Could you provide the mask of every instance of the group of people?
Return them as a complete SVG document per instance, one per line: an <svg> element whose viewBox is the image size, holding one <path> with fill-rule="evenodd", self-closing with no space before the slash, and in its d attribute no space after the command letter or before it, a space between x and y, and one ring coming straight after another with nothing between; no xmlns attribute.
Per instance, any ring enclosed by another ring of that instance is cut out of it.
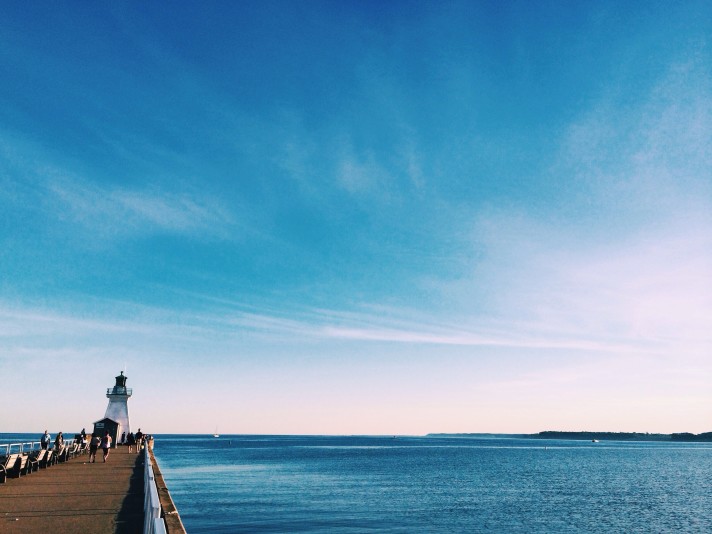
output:
<svg viewBox="0 0 712 534"><path fill-rule="evenodd" d="M45 450L52 449L52 448L57 451L61 450L65 442L63 432L59 431L54 441L54 446L52 447L49 445L53 442L51 436L46 429L40 440L41 448ZM84 428L80 434L75 441L80 444L86 444L86 433Z"/></svg>
<svg viewBox="0 0 712 534"><path fill-rule="evenodd" d="M50 435L46 429L40 440L41 448L47 450L52 449L56 451L60 451L63 447L65 442L63 432L59 432L54 440L54 444L51 448L52 439ZM81 431L84 432L84 430Z"/></svg>
<svg viewBox="0 0 712 534"><path fill-rule="evenodd" d="M89 445L89 463L95 463L97 450L101 447L103 455L103 462L107 461L113 441L109 431L105 431L104 436L92 435ZM124 432L121 437L121 445L128 445L128 452L132 453L135 446L135 452L138 453L143 443L151 436L145 436L139 427L138 433L129 432L128 435ZM46 429L40 440L41 449L49 449L52 442L51 436ZM59 451L64 445L64 441L63 432L59 431L54 441L54 450ZM77 441L84 446L87 443L85 430L83 428Z"/></svg>
<svg viewBox="0 0 712 534"><path fill-rule="evenodd" d="M144 442L148 440L148 436L142 433L140 427L135 435L132 431L128 433L124 432L122 434L120 444L128 446L128 453L134 452L134 447L137 454L139 452Z"/></svg>

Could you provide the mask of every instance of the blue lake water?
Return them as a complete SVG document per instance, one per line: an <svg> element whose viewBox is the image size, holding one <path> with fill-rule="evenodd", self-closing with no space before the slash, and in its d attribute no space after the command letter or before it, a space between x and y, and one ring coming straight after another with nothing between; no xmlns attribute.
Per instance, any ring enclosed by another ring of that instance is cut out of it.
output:
<svg viewBox="0 0 712 534"><path fill-rule="evenodd" d="M694 444L552 441L517 439L398 437L220 436L156 436L154 452L188 532L317 532L322 533L399 532L712 532L712 445Z"/></svg>
<svg viewBox="0 0 712 534"><path fill-rule="evenodd" d="M155 454L188 532L312 532L316 533L405 532L712 532L712 445L653 442L598 442L551 440L423 437L233 436L158 435L155 442ZM0 443L39 440L40 434L0 434Z"/></svg>

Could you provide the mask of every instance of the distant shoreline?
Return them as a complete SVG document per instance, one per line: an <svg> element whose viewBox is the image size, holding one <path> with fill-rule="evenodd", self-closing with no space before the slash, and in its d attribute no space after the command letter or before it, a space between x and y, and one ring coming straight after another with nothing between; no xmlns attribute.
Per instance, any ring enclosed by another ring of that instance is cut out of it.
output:
<svg viewBox="0 0 712 534"><path fill-rule="evenodd" d="M712 442L712 432L708 432L699 434L685 433L662 434L658 433L620 432L563 431L543 431L536 434L496 434L474 433L431 433L426 435L430 437L480 437L526 439L557 439L561 440L634 441L693 442Z"/></svg>

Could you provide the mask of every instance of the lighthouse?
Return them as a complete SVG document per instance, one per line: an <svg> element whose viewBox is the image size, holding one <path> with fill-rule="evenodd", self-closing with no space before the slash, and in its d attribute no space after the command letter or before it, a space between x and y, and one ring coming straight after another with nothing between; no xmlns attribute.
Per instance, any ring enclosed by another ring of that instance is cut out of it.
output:
<svg viewBox="0 0 712 534"><path fill-rule="evenodd" d="M126 382L127 378L121 370L120 376L115 377L116 383L113 388L108 388L106 396L110 400L106 410L105 417L119 423L122 432L130 433L130 428L128 408L128 400L132 394L132 390L126 387Z"/></svg>

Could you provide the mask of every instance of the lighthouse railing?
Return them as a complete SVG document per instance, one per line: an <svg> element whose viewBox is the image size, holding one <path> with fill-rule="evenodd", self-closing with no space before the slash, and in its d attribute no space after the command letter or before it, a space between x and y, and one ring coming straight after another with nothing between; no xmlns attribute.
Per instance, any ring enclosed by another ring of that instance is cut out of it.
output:
<svg viewBox="0 0 712 534"><path fill-rule="evenodd" d="M107 388L107 395L115 394L118 395L126 395L131 396L132 394L132 388L119 387L116 387L112 388Z"/></svg>

